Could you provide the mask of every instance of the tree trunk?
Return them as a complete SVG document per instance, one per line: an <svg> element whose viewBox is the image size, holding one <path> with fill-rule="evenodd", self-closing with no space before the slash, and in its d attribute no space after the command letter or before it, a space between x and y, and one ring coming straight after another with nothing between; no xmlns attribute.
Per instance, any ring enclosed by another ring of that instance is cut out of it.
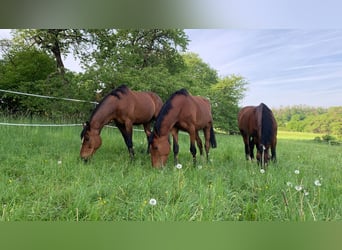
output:
<svg viewBox="0 0 342 250"><path fill-rule="evenodd" d="M63 63L60 49L58 41L56 40L54 44L51 49L51 50L55 57L56 58L57 68L59 72L63 77L65 73L65 70L64 63Z"/></svg>

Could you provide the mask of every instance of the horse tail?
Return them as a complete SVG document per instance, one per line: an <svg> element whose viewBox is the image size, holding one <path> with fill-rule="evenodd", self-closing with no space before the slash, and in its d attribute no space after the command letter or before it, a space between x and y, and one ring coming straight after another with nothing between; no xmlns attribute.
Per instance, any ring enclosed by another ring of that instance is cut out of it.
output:
<svg viewBox="0 0 342 250"><path fill-rule="evenodd" d="M211 126L210 129L210 141L212 148L216 148L217 146L215 135L213 128L213 126Z"/></svg>
<svg viewBox="0 0 342 250"><path fill-rule="evenodd" d="M274 137L276 132L275 133L276 122L273 115L272 111L263 103L261 103L258 108L257 110L258 122L258 127L259 125L261 135L260 136L261 140L261 144L264 145L271 143Z"/></svg>

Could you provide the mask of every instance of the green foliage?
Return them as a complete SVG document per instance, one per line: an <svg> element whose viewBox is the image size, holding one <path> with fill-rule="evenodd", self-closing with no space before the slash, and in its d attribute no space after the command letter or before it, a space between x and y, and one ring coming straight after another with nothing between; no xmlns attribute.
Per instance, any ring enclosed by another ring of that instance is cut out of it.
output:
<svg viewBox="0 0 342 250"><path fill-rule="evenodd" d="M93 99L95 95L89 95L88 93L94 92L94 86L91 87L86 84L79 75L68 72L63 76L56 74L56 65L53 59L45 53L35 48L29 48L25 47L20 50L16 49L10 51L5 57L0 65L0 84L2 89L47 96L78 99L85 100ZM79 103L75 104L70 102L53 99L40 98L32 96L27 96L3 92L0 93L1 103L1 112L6 114L25 115L47 117L54 119L64 119L81 117L85 110L90 110L94 106L88 103ZM66 81L72 84L65 84Z"/></svg>
<svg viewBox="0 0 342 250"><path fill-rule="evenodd" d="M18 30L14 30L14 36L13 41L15 46L22 47L30 46L35 45L34 46L51 55L55 58L56 65L59 72L63 77L65 73L65 69L63 61L62 56L65 56L71 52L75 55L81 55L87 54L88 48L90 41L87 36L88 33L83 30L77 29L20 29Z"/></svg>
<svg viewBox="0 0 342 250"><path fill-rule="evenodd" d="M291 107L287 107L273 110L279 127L292 131L307 132L311 132L337 136L336 137L341 140L342 138L342 107L318 108L303 106L295 106Z"/></svg>
<svg viewBox="0 0 342 250"><path fill-rule="evenodd" d="M342 158L340 147L301 141L278 139L278 163L270 165L265 173L261 173L256 162L247 162L244 157L242 138L238 136L217 135L218 148L210 150L210 164L198 155L198 166L194 169L189 151L189 135L180 133L180 151L179 158L183 169L176 169L172 164L172 154L167 165L163 170L152 169L149 155L146 154L146 138L143 132L134 131L135 160L131 162L121 134L117 129L104 128L102 132L103 144L87 165L78 159L80 141L79 134L82 127L24 127L0 126L0 135L2 139L0 146L0 193L1 221L340 221L342 217L341 203L342 199L342 189L340 165ZM27 120L15 120L11 122L27 123ZM156 200L156 206L149 203L152 198ZM41 119L33 122L41 123Z"/></svg>
<svg viewBox="0 0 342 250"><path fill-rule="evenodd" d="M185 51L188 41L184 31L177 29L128 29L108 30L104 30L91 30L89 31L92 36L95 47L91 55L91 60L88 61L88 67L93 67L95 62L96 69L106 68L116 72L121 72L130 69L140 70L146 67L151 67L160 65L164 65L172 75L182 68L183 62L178 50Z"/></svg>
<svg viewBox="0 0 342 250"><path fill-rule="evenodd" d="M2 89L8 89L14 91L30 92L38 94L44 94L45 89L44 84L45 80L55 71L56 67L53 61L53 59L44 53L33 48L24 48L23 50L17 51L9 51L0 66L0 84ZM0 93L2 102L1 101L2 110L8 110L11 112L29 112L41 104L40 100L37 100L30 102L28 97L23 97L16 95L5 93Z"/></svg>
<svg viewBox="0 0 342 250"><path fill-rule="evenodd" d="M112 89L122 84L126 84L131 88L138 91L147 90L156 92L164 101L175 91L181 88L186 88L191 94L208 97L214 103L213 108L215 126L221 130L233 132L237 131L236 118L239 101L242 97L247 83L242 76L230 76L219 78L216 70L212 68L195 53L184 53L189 42L184 31L179 29L119 29L83 30L61 29L47 30L16 30L11 46L7 41L2 44L9 52L1 64L0 69L4 76L2 84L4 89L57 97L64 97L92 101L99 101ZM10 94L4 94L2 106L7 106L4 110L8 110L13 113L22 113L32 115L39 115L53 119L62 118L83 119L89 115L93 106L80 103L68 103L54 100L40 99L36 97L18 96L10 95L13 101L4 98ZM77 74L72 72L61 73L56 70L52 55L57 62L57 67L61 67L61 58L57 54L64 55L71 51L81 59L85 72ZM17 60L20 62L13 65L12 58L21 58L25 52L29 54L25 60ZM26 44L34 42L35 46L28 48Z"/></svg>
<svg viewBox="0 0 342 250"><path fill-rule="evenodd" d="M236 75L233 75L220 79L218 83L212 86L210 94L210 98L212 105L212 110L214 118L214 123L215 127L221 130L226 131L230 133L238 133L237 118L237 114L239 110L239 102L243 97L246 89L247 81L241 76Z"/></svg>
<svg viewBox="0 0 342 250"><path fill-rule="evenodd" d="M218 82L217 71L213 69L198 56L200 55L193 53L186 53L182 55L185 66L183 70L177 75L181 84L181 86L186 88L192 93L190 94L196 95L209 96L211 87Z"/></svg>

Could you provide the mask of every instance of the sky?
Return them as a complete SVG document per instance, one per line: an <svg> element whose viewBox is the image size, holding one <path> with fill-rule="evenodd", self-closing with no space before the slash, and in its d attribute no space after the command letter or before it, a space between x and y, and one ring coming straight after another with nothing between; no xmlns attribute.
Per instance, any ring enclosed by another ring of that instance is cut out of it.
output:
<svg viewBox="0 0 342 250"><path fill-rule="evenodd" d="M200 55L203 61L209 64L211 68L216 69L221 77L237 74L245 78L248 83L248 90L240 105L258 105L261 101L271 107L276 107L294 105L304 105L325 107L342 105L342 29L333 30L327 29L320 30L310 29L234 29L217 30L211 29L203 30L185 30L191 41L187 49Z"/></svg>
<svg viewBox="0 0 342 250"><path fill-rule="evenodd" d="M233 74L241 75L248 83L244 99L240 102L240 106L251 105L258 105L261 101L273 108L295 105L304 105L326 107L342 105L342 29L190 29L185 31L189 39L188 51L197 53L204 62L217 71L221 78ZM76 72L81 70L79 63L71 56L65 59L65 67ZM0 30L0 39L10 38L9 30Z"/></svg>

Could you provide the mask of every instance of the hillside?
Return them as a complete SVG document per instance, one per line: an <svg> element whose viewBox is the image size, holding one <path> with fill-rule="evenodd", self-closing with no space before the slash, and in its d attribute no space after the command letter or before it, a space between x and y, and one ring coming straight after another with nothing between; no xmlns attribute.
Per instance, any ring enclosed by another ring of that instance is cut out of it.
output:
<svg viewBox="0 0 342 250"><path fill-rule="evenodd" d="M281 130L303 132L307 132L324 134L327 135L323 138L342 140L342 106L326 108L321 108L305 106L300 106L282 107L278 109L272 109L278 123L278 125Z"/></svg>

